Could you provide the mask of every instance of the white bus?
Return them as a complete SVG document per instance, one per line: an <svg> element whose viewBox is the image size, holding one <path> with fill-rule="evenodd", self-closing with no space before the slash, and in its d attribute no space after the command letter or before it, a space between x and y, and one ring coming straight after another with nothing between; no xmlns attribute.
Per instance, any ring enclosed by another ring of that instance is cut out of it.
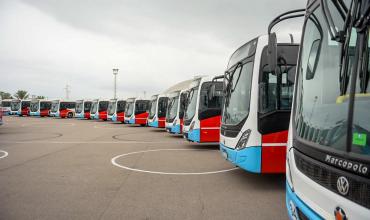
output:
<svg viewBox="0 0 370 220"><path fill-rule="evenodd" d="M72 118L75 116L76 102L77 101L65 100L53 100L51 103L51 107L49 115L53 117L68 118Z"/></svg>
<svg viewBox="0 0 370 220"><path fill-rule="evenodd" d="M77 100L76 103L75 117L77 118L86 119L90 119L90 112L92 104L92 101L86 100Z"/></svg>
<svg viewBox="0 0 370 220"><path fill-rule="evenodd" d="M30 103L30 116L38 116L42 117L49 116L49 112L51 109L52 102L47 100L32 99Z"/></svg>
<svg viewBox="0 0 370 220"><path fill-rule="evenodd" d="M166 115L166 123L165 125L166 129L169 133L176 134L182 134L182 131L184 123L183 122L184 114L186 106L187 94L187 90L180 90L182 91L177 91L173 92L168 95L169 99L168 104Z"/></svg>
<svg viewBox="0 0 370 220"><path fill-rule="evenodd" d="M149 114L149 110L150 100L143 98L130 98L126 100L126 105L124 118L124 122L128 124L137 124L143 126L147 125L147 119Z"/></svg>
<svg viewBox="0 0 370 220"><path fill-rule="evenodd" d="M350 1L334 0L313 0L308 2L305 19L296 76L293 107L290 124L287 153L286 188L286 203L290 219L370 219L370 137L370 118L369 57L370 46L369 29L369 10L370 2L366 0Z"/></svg>
<svg viewBox="0 0 370 220"><path fill-rule="evenodd" d="M220 149L222 156L233 164L247 171L255 173L285 173L286 145L290 118L295 75L299 44L292 34L284 33L276 34L271 32L272 27L284 20L305 15L303 10L294 10L280 15L270 23L267 35L261 35L249 41L234 52L230 58L225 75L225 98L221 126Z"/></svg>
<svg viewBox="0 0 370 220"><path fill-rule="evenodd" d="M126 103L126 101L125 100L121 100L111 99L109 103L108 110L108 120L110 120L114 122L120 122L124 123L124 114Z"/></svg>
<svg viewBox="0 0 370 220"><path fill-rule="evenodd" d="M0 100L2 107L2 111L3 115L9 115L11 111L11 105L12 99L2 99L4 100Z"/></svg>
<svg viewBox="0 0 370 220"><path fill-rule="evenodd" d="M20 105L20 107L17 113L17 115L22 117L23 116L29 116L30 112L30 105L31 101L29 100L21 100Z"/></svg>
<svg viewBox="0 0 370 220"><path fill-rule="evenodd" d="M203 76L205 77L197 77L190 85L185 113L184 117L183 136L187 140L192 142L203 143L209 142L210 143L218 143L219 141L222 102L223 98L223 82L219 81L214 81L212 77ZM210 96L211 88L214 88L215 92Z"/></svg>
<svg viewBox="0 0 370 220"><path fill-rule="evenodd" d="M10 111L10 115L17 115L20 110L21 106L21 100L17 99L13 99L11 102Z"/></svg>
<svg viewBox="0 0 370 220"><path fill-rule="evenodd" d="M108 114L108 110L109 100L99 99L97 99L93 101L90 113L90 117L91 119L102 120L107 121Z"/></svg>
<svg viewBox="0 0 370 220"><path fill-rule="evenodd" d="M152 127L161 128L165 128L166 117L166 113L167 109L168 99L167 95L163 94L159 94L161 95L154 95L151 97L149 114L148 117L148 126Z"/></svg>

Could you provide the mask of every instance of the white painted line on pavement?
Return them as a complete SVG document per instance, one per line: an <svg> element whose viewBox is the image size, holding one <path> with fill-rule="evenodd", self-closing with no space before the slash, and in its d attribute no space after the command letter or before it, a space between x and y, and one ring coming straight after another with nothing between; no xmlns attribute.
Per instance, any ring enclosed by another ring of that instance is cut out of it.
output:
<svg viewBox="0 0 370 220"><path fill-rule="evenodd" d="M151 152L164 151L208 151L210 150L200 149L154 149L156 150L151 150L139 151L123 154L116 156L111 159L111 163L115 166L128 170L138 172L154 174L165 175L204 175L222 173L232 171L238 169L237 167L228 169L214 171L202 172L166 172L154 171L139 169L133 168L126 166L120 164L116 162L117 159L122 157L126 157L126 156L135 154Z"/></svg>
<svg viewBox="0 0 370 220"><path fill-rule="evenodd" d="M8 156L9 155L8 152L1 150L0 151L2 153L3 153L0 157L0 159L2 159Z"/></svg>

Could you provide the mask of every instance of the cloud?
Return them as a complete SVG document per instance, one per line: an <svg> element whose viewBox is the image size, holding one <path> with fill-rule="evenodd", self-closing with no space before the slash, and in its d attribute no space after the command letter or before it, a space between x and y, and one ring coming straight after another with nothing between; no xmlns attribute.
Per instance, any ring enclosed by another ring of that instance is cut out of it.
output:
<svg viewBox="0 0 370 220"><path fill-rule="evenodd" d="M154 1L89 1L85 0L73 1L69 0L59 1L23 0L25 1L3 1L0 5L0 26L2 33L0 44L0 75L2 79L0 83L1 90L14 92L18 89L28 89L31 94L44 95L50 97L63 97L64 93L63 89L67 83L71 86L73 98L111 97L113 84L112 69L116 67L120 69L118 77L118 94L122 97L133 96L146 91L148 95L162 91L179 81L188 79L195 75L204 74L214 75L222 73L232 52L242 44L258 35L266 33L268 24L273 17L286 10L305 7L305 1L290 0L277 2L273 0L247 1L206 0L200 1L193 0L183 1L160 0ZM293 31L298 28L293 27L285 30Z"/></svg>

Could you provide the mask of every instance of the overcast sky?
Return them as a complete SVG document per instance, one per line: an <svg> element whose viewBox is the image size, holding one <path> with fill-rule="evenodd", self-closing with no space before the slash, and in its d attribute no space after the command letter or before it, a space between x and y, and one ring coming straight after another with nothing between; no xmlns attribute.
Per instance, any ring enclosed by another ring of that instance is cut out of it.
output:
<svg viewBox="0 0 370 220"><path fill-rule="evenodd" d="M75 99L82 98L111 98L113 94L113 81L112 68L119 68L118 83L118 96L125 98L131 96L142 95L145 90L148 96L155 93L159 93L177 82L191 78L195 75L214 75L223 73L230 56L239 46L257 36L266 33L269 22L278 14L288 10L305 7L306 0L192 0L143 0L139 1L109 0L10 0L12 1L0 0L0 91L14 92L19 89L27 90L30 94L43 95L52 98L64 98L66 84L71 85L71 97ZM284 22L279 31L301 31L299 25Z"/></svg>

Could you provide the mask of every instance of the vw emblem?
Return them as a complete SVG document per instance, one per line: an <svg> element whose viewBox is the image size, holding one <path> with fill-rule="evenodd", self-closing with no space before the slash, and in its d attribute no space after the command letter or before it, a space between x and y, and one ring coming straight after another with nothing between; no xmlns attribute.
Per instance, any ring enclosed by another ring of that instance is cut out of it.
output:
<svg viewBox="0 0 370 220"><path fill-rule="evenodd" d="M348 178L346 178L342 176L338 178L337 183L337 188L340 194L344 195L344 196L348 194L349 188L349 183L347 179Z"/></svg>

